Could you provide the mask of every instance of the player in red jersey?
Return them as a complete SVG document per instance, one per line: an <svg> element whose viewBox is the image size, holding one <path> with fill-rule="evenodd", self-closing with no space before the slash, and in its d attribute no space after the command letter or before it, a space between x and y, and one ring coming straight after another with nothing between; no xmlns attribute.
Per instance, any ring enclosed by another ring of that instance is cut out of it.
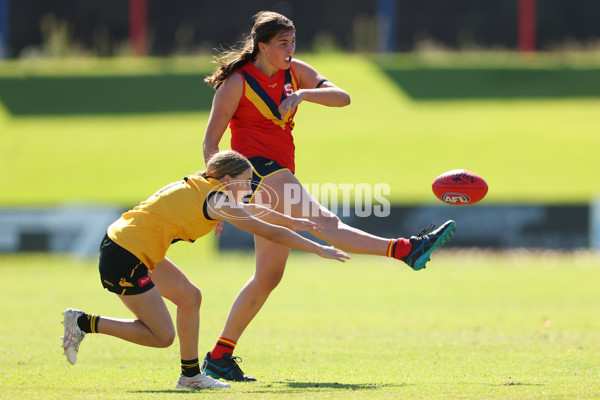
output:
<svg viewBox="0 0 600 400"><path fill-rule="evenodd" d="M295 27L289 19L275 12L260 12L255 17L255 23L243 47L225 53L216 72L205 80L216 89L203 143L205 161L219 151L219 144L228 124L232 133L231 147L248 158L253 166L253 202L260 203L261 199L274 198L285 199L285 188L296 187L303 199L299 203L285 206L281 200L274 209L280 212L291 210L291 216L303 216L321 225L324 229L315 235L336 247L351 253L387 256L402 260L416 270L424 268L432 251L446 242L454 230L454 221L449 221L436 230L429 232L425 230L409 239L402 238L394 239L378 237L348 226L310 195L295 177L294 148L292 133L294 116L300 103L306 101L332 107L343 107L350 104L350 97L347 92L330 82L310 65L293 57L296 45ZM235 381L256 380L243 374L232 354L239 338L282 278L290 249L255 236L256 262L255 274L242 289L235 300L223 330L213 350L206 355L202 369L212 377ZM309 204L308 209L319 211L303 215L303 204Z"/></svg>

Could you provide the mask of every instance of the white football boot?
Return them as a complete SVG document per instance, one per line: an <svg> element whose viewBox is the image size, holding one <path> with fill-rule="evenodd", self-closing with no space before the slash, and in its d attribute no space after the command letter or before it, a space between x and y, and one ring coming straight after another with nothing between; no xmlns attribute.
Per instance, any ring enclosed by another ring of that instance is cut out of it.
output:
<svg viewBox="0 0 600 400"><path fill-rule="evenodd" d="M232 386L228 383L218 381L201 373L191 377L187 377L181 374L176 384L176 389L206 389L211 388L220 389L229 388Z"/></svg>
<svg viewBox="0 0 600 400"><path fill-rule="evenodd" d="M86 334L78 327L77 320L85 312L78 310L69 308L63 312L63 321L61 321L64 327L64 335L61 337L63 341L62 348L63 346L64 353L67 359L71 364L76 364L79 346Z"/></svg>

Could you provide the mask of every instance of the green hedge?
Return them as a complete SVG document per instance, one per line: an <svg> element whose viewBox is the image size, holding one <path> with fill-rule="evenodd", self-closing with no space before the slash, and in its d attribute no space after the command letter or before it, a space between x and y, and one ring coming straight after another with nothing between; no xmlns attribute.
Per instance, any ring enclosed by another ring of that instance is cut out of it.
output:
<svg viewBox="0 0 600 400"><path fill-rule="evenodd" d="M168 73L159 75L119 76L33 76L0 78L0 100L13 116L56 115L131 114L169 112L191 112L209 110L214 92L203 80L205 75L199 74L174 74Z"/></svg>

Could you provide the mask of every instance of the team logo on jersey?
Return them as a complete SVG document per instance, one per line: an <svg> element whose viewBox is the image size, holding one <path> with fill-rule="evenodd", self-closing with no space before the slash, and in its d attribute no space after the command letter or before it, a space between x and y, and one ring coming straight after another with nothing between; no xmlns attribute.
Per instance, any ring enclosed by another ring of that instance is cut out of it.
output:
<svg viewBox="0 0 600 400"><path fill-rule="evenodd" d="M277 83L272 84L268 85L270 88L275 88L277 85Z"/></svg>
<svg viewBox="0 0 600 400"><path fill-rule="evenodd" d="M286 83L284 86L285 93L287 96L291 96L294 92L294 90L291 83Z"/></svg>
<svg viewBox="0 0 600 400"><path fill-rule="evenodd" d="M121 278L119 282L119 285L122 287L134 287L133 283L127 282L125 278Z"/></svg>

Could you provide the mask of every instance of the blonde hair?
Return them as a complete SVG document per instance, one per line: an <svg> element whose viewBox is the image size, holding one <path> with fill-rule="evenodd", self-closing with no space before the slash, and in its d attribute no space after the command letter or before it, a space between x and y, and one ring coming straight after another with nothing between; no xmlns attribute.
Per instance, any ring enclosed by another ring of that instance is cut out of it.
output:
<svg viewBox="0 0 600 400"><path fill-rule="evenodd" d="M213 86L216 91L222 84L234 71L256 58L259 51L258 42L268 43L281 32L296 31L292 21L286 17L278 13L270 11L261 11L254 16L255 23L250 33L240 45L231 49L222 51L218 57L214 57L214 61L220 65L213 74L205 78L205 82Z"/></svg>
<svg viewBox="0 0 600 400"><path fill-rule="evenodd" d="M212 156L207 163L206 167L206 171L201 171L197 174L205 178L210 177L220 179L227 175L235 177L247 170L251 168L251 164L244 156L237 152L232 150L227 150L216 153Z"/></svg>

